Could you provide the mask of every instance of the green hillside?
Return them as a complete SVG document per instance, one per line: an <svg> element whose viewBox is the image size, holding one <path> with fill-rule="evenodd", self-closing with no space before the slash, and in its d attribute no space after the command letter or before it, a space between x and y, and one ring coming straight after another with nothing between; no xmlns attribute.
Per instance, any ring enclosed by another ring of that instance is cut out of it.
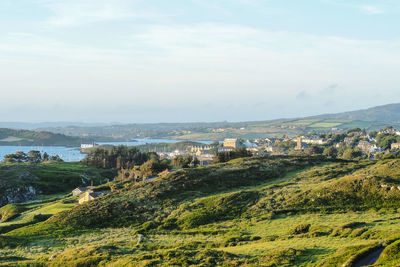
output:
<svg viewBox="0 0 400 267"><path fill-rule="evenodd" d="M79 146L82 140L81 138L68 136L61 134L57 134L49 132L40 131L20 130L16 130L4 128L0 128L0 146L51 146Z"/></svg>
<svg viewBox="0 0 400 267"><path fill-rule="evenodd" d="M45 266L58 266L68 263L68 266L217 266L351 266L376 250L383 250L377 266L393 266L400 257L400 218L398 214L400 199L400 160L394 159L375 162L369 161L350 162L344 161L333 162L314 157L269 157L240 159L210 167L180 170L150 182L118 182L113 185L117 189L108 195L78 206L73 204L76 198L64 197L6 208L0 214L12 215L11 219L0 224L3 233L0 237L0 263L7 266L11 264ZM139 233L143 240L138 244Z"/></svg>

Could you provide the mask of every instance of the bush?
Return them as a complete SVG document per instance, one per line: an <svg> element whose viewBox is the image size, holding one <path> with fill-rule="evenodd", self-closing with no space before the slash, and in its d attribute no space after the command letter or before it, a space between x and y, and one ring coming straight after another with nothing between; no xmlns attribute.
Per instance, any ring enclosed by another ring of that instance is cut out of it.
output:
<svg viewBox="0 0 400 267"><path fill-rule="evenodd" d="M308 233L311 226L310 224L300 224L298 225L291 230L289 232L290 235L296 235L301 234Z"/></svg>

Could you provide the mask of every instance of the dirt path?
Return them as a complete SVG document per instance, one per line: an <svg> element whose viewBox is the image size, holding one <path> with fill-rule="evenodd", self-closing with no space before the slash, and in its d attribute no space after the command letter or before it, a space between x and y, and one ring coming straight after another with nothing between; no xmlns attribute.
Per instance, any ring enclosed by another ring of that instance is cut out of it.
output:
<svg viewBox="0 0 400 267"><path fill-rule="evenodd" d="M383 247L371 253L365 257L355 264L355 267L359 267L371 265L375 263L379 258L381 254L385 248Z"/></svg>

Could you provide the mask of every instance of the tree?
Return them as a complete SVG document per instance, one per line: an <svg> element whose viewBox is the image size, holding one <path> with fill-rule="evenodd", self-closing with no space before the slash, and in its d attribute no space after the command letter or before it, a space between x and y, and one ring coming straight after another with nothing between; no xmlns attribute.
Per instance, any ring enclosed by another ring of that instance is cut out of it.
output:
<svg viewBox="0 0 400 267"><path fill-rule="evenodd" d="M63 162L63 161L60 157L59 155L55 155L57 156L52 156L50 157L50 161Z"/></svg>
<svg viewBox="0 0 400 267"><path fill-rule="evenodd" d="M252 153L244 148L240 148L232 151L222 152L218 152L216 155L215 163L220 163L229 161L233 159L239 158L248 157L252 156Z"/></svg>
<svg viewBox="0 0 400 267"><path fill-rule="evenodd" d="M140 169L144 177L151 177L164 170L163 167L158 160L157 160L153 158L141 165Z"/></svg>
<svg viewBox="0 0 400 267"><path fill-rule="evenodd" d="M42 157L40 151L34 150L30 150L32 151L29 151L27 156L27 160L32 163L40 163L42 161Z"/></svg>
<svg viewBox="0 0 400 267"><path fill-rule="evenodd" d="M20 151L17 152L13 154L8 154L4 156L5 161L8 162L15 162L19 163L26 162L27 158L27 156L24 152Z"/></svg>
<svg viewBox="0 0 400 267"><path fill-rule="evenodd" d="M392 143L395 143L399 141L400 137L392 134L384 133L383 134L379 134L376 139L377 146L382 148L385 149L390 149Z"/></svg>
<svg viewBox="0 0 400 267"><path fill-rule="evenodd" d="M109 148L97 148L87 154L87 155L83 161L86 165L93 166L100 168L105 168L128 169L132 168L135 166L140 165L152 158L159 160L156 153L141 152L138 148L134 147L122 146L113 146Z"/></svg>
<svg viewBox="0 0 400 267"><path fill-rule="evenodd" d="M378 132L376 131L371 131L369 134L370 137L372 138L376 138L378 134Z"/></svg>
<svg viewBox="0 0 400 267"><path fill-rule="evenodd" d="M361 151L357 148L354 149L350 148L346 150L345 150L342 157L343 159L352 160L356 159L357 158L362 156L362 155Z"/></svg>
<svg viewBox="0 0 400 267"><path fill-rule="evenodd" d="M181 166L183 165L184 161L183 157L179 155L175 156L171 161L171 165L176 167Z"/></svg>
<svg viewBox="0 0 400 267"><path fill-rule="evenodd" d="M306 153L304 154L311 155L321 154L323 153L323 149L321 147L317 146L311 146L307 148L306 148L304 152Z"/></svg>
<svg viewBox="0 0 400 267"><path fill-rule="evenodd" d="M330 158L336 158L338 154L338 150L335 147L331 146L326 148L325 148L323 152L323 155Z"/></svg>

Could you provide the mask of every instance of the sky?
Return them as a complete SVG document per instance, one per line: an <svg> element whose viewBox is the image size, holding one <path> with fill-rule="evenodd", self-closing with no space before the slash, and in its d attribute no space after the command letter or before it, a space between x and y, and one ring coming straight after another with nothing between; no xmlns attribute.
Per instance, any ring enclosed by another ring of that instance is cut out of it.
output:
<svg viewBox="0 0 400 267"><path fill-rule="evenodd" d="M153 122L238 121L250 121L297 117L354 110L385 104L400 102L400 0L167 0L0 0L0 121L38 122L49 121L112 122L136 123Z"/></svg>

